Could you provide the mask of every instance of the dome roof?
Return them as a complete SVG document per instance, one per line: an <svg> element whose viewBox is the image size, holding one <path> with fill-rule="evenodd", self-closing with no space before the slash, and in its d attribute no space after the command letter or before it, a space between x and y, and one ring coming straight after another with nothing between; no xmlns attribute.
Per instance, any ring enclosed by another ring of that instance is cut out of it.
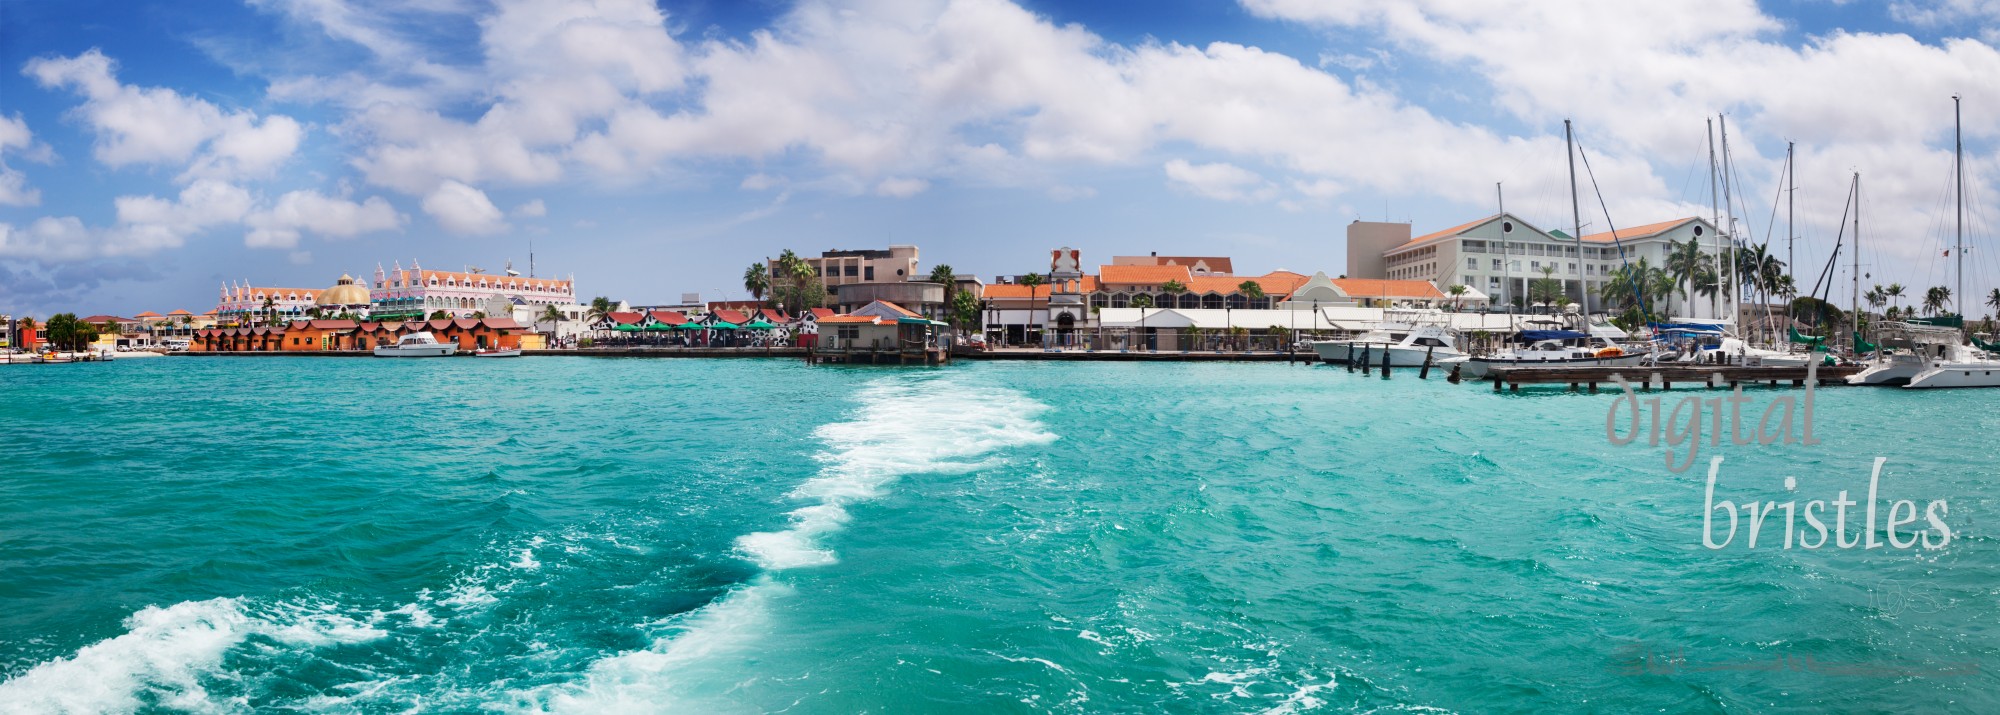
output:
<svg viewBox="0 0 2000 715"><path fill-rule="evenodd" d="M343 274L335 286L321 292L316 301L316 305L333 307L344 306L364 306L370 303L369 289L356 283L351 276Z"/></svg>

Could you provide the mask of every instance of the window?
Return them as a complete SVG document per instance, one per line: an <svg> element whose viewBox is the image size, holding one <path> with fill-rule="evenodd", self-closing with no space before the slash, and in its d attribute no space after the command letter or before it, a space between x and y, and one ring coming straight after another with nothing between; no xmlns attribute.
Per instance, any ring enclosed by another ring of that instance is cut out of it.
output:
<svg viewBox="0 0 2000 715"><path fill-rule="evenodd" d="M858 266L854 265L846 265L843 272L846 277L854 277L858 275Z"/></svg>
<svg viewBox="0 0 2000 715"><path fill-rule="evenodd" d="M1467 270L1473 270L1477 269L1477 258L1466 258Z"/></svg>
<svg viewBox="0 0 2000 715"><path fill-rule="evenodd" d="M1578 269L1576 263L1572 262L1567 264L1567 272L1572 275L1576 274Z"/></svg>
<svg viewBox="0 0 2000 715"><path fill-rule="evenodd" d="M1530 264L1532 270L1540 271L1541 266L1540 261L1531 261Z"/></svg>
<svg viewBox="0 0 2000 715"><path fill-rule="evenodd" d="M875 277L873 266L868 266L864 268L864 280L873 281Z"/></svg>
<svg viewBox="0 0 2000 715"><path fill-rule="evenodd" d="M1508 264L1510 270L1515 271L1519 271L1521 267L1520 261L1517 260L1513 261L1509 261Z"/></svg>
<svg viewBox="0 0 2000 715"><path fill-rule="evenodd" d="M838 326L837 331L837 337L846 340L858 340L859 336L859 326Z"/></svg>
<svg viewBox="0 0 2000 715"><path fill-rule="evenodd" d="M1498 271L1502 269L1502 259L1496 258L1492 260L1492 270Z"/></svg>

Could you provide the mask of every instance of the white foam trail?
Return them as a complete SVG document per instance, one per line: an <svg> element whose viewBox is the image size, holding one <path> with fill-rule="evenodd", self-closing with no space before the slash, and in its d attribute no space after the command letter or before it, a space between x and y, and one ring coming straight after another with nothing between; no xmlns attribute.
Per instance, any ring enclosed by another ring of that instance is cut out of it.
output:
<svg viewBox="0 0 2000 715"><path fill-rule="evenodd" d="M252 636L263 636L291 646L313 648L336 644L364 642L385 636L383 631L331 610L331 606L290 605L278 608L269 618L248 614L239 599L221 598L184 602L165 607L150 606L125 619L126 633L84 647L72 656L46 662L0 684L0 714L55 713L130 713L153 707L195 713L232 712L249 709L241 699L216 700L204 689L203 679L219 674L226 654Z"/></svg>
<svg viewBox="0 0 2000 715"><path fill-rule="evenodd" d="M737 553L767 571L753 581L672 624L674 632L655 641L649 649L622 653L595 662L581 682L517 695L528 710L591 713L651 713L682 710L708 712L745 708L727 703L726 691L741 678L740 662L770 628L771 602L792 592L790 587L772 576L779 571L838 563L838 555L821 541L852 521L848 505L879 497L890 483L903 476L924 473L961 473L989 466L976 458L1010 447L1049 442L1057 438L1033 418L1047 407L1010 390L965 387L948 380L927 380L913 384L887 379L861 390L860 405L850 420L819 427L815 434L825 444L819 472L790 492L790 497L812 502L790 512L788 529L747 534L736 540ZM701 683L714 683L713 692L702 692Z"/></svg>

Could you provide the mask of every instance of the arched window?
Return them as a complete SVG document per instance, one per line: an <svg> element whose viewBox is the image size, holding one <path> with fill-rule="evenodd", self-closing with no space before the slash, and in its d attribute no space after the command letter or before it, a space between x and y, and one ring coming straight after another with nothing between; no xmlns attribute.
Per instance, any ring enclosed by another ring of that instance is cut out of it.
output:
<svg viewBox="0 0 2000 715"><path fill-rule="evenodd" d="M1199 309L1201 306L1202 296L1192 293L1183 293L1178 296L1177 304L1179 308L1188 309Z"/></svg>
<svg viewBox="0 0 2000 715"><path fill-rule="evenodd" d="M1230 294L1225 299L1227 307L1231 309L1244 309L1248 307L1248 300L1240 294Z"/></svg>
<svg viewBox="0 0 2000 715"><path fill-rule="evenodd" d="M1110 295L1110 306L1114 308L1124 308L1128 307L1130 298L1128 294L1121 292Z"/></svg>
<svg viewBox="0 0 2000 715"><path fill-rule="evenodd" d="M1202 308L1207 309L1223 309L1225 306L1224 298L1220 295L1215 293L1210 293L1202 296Z"/></svg>
<svg viewBox="0 0 2000 715"><path fill-rule="evenodd" d="M1091 295L1090 300L1091 305L1099 308L1108 307L1108 295L1101 293L1096 293Z"/></svg>

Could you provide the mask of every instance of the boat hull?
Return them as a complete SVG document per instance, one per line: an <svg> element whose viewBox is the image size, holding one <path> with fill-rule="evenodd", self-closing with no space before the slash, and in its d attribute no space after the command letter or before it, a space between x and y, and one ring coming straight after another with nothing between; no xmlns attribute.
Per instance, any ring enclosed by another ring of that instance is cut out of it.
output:
<svg viewBox="0 0 2000 715"><path fill-rule="evenodd" d="M518 357L522 355L522 351L518 349L513 349L509 350L500 350L480 351L475 353L475 357L490 358Z"/></svg>
<svg viewBox="0 0 2000 715"><path fill-rule="evenodd" d="M454 355L457 351L457 346L449 344L434 344L432 345L393 346L383 346L374 348L373 353L377 357L446 357Z"/></svg>
<svg viewBox="0 0 2000 715"><path fill-rule="evenodd" d="M1585 367L1629 367L1642 365L1648 356L1642 352L1612 357L1537 359L1469 358L1461 363L1461 376L1477 379L1487 376L1492 368L1504 368L1551 369Z"/></svg>
<svg viewBox="0 0 2000 715"><path fill-rule="evenodd" d="M1903 385L1903 389L1919 389L2000 387L2000 363L1992 362L1973 363L1945 363L1920 372Z"/></svg>
<svg viewBox="0 0 2000 715"><path fill-rule="evenodd" d="M1932 367L1929 363L1915 360L1892 360L1871 365L1861 372L1847 378L1848 385L1896 386L1908 384L1913 378Z"/></svg>

